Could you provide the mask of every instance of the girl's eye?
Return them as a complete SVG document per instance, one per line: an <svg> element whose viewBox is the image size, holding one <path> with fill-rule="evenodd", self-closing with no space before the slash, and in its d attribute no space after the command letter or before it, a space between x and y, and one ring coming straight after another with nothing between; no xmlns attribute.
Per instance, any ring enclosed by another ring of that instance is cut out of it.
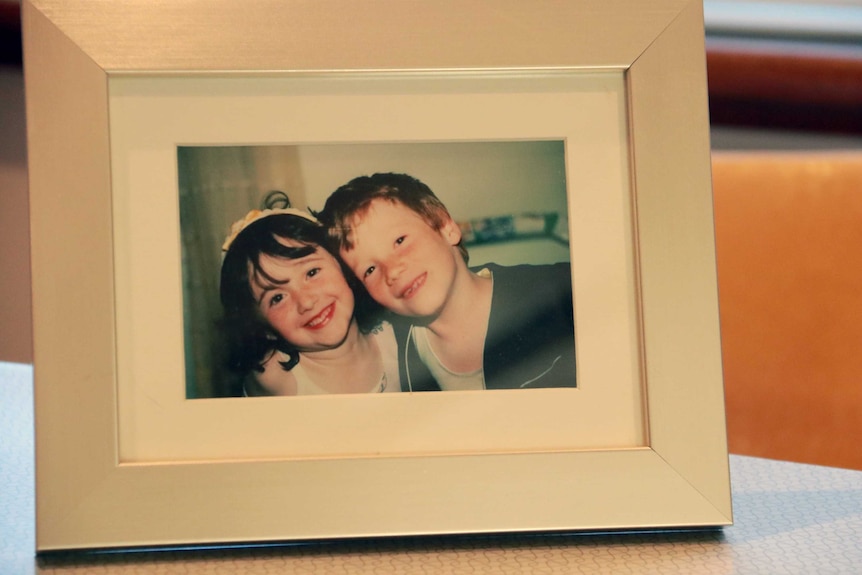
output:
<svg viewBox="0 0 862 575"><path fill-rule="evenodd" d="M376 268L374 266L370 266L370 267L366 269L363 275L363 278L367 278L374 272Z"/></svg>
<svg viewBox="0 0 862 575"><path fill-rule="evenodd" d="M282 301L283 301L283 294L275 294L270 298L269 303L269 307L273 307L277 305Z"/></svg>
<svg viewBox="0 0 862 575"><path fill-rule="evenodd" d="M395 240L395 244L398 245L402 244L405 241L406 237L407 236L400 236Z"/></svg>
<svg viewBox="0 0 862 575"><path fill-rule="evenodd" d="M317 267L319 268L314 268L310 269L307 273L307 277L311 278L314 277L320 273L321 269L321 268Z"/></svg>

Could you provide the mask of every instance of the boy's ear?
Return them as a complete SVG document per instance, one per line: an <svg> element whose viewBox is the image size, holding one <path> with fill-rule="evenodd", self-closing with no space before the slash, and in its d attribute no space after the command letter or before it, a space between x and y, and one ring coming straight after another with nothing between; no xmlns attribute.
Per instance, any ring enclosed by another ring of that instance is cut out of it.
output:
<svg viewBox="0 0 862 575"><path fill-rule="evenodd" d="M440 230L441 235L453 246L457 245L462 240L462 233L460 228L450 215L444 214L443 224Z"/></svg>

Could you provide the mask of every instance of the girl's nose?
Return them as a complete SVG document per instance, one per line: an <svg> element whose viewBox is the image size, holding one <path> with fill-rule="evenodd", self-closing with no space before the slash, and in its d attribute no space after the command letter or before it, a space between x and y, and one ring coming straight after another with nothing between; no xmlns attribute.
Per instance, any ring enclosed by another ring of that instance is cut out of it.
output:
<svg viewBox="0 0 862 575"><path fill-rule="evenodd" d="M312 310L317 300L317 290L307 289L297 291L296 298L297 311L301 314Z"/></svg>

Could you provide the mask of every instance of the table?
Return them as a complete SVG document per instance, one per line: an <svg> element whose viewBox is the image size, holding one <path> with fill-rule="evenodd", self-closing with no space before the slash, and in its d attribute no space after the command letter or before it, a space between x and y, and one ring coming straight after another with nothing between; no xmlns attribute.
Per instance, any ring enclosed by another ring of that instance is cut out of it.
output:
<svg viewBox="0 0 862 575"><path fill-rule="evenodd" d="M735 524L722 530L682 532L399 538L233 549L196 549L128 553L66 554L34 559L34 520L32 410L32 369L30 365L0 364L0 574L154 574L379 573L471 573L612 574L661 573L853 574L862 572L862 472L731 455Z"/></svg>

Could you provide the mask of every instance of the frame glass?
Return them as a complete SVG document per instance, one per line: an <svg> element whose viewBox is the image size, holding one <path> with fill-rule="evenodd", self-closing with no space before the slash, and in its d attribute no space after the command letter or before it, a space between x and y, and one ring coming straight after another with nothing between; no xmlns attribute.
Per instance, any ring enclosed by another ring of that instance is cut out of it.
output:
<svg viewBox="0 0 862 575"><path fill-rule="evenodd" d="M84 1L33 0L23 2L31 196L37 441L37 551L407 535L719 526L731 523L717 303L701 4L694 1L536 3L501 8L481 0L417 5L391 0L361 6L348 2L264 2L252 11L228 1L211 2L205 13L191 6L114 2L97 8ZM301 404L315 435L298 426L289 402L268 399L186 400L184 383L176 145L527 140L548 138L565 140L578 365L578 388L484 393L406 394L396 398L336 397ZM269 133L285 98L301 99L312 117L306 132ZM578 139L585 93L606 106L605 122ZM399 105L438 119L451 110L455 120L411 123L404 134L391 132ZM181 137L167 130L172 119L198 106L204 121ZM504 109L543 110L544 114L506 114L506 122L493 122L487 110L503 99ZM379 115L349 115L354 106L371 106ZM583 163L593 150L603 150L605 163ZM262 422L250 435L246 421ZM391 439L378 440L383 424ZM506 433L505 423L525 433Z"/></svg>

